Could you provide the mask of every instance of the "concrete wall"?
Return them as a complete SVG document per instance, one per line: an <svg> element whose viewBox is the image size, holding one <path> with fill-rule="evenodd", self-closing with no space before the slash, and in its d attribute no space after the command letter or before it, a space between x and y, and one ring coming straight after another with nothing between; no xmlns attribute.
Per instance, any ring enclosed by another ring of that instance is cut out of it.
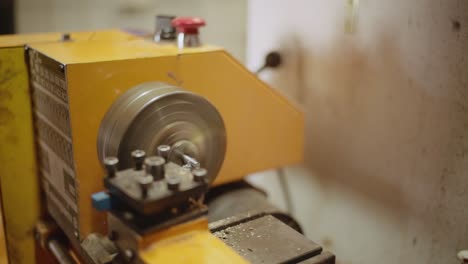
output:
<svg viewBox="0 0 468 264"><path fill-rule="evenodd" d="M458 250L468 247L468 124L468 0L433 0L395 1L373 0L290 0L250 0L248 6L248 66L252 69L259 67L266 52L276 49L283 53L286 64L280 69L263 73L261 77L301 105L306 113L306 141L305 165L287 169L288 179L294 213L304 226L308 236L336 254L340 264L388 264L393 263L432 264L459 263L455 256ZM257 175L252 181L269 188L273 201L285 208L284 195L276 178Z"/></svg>
<svg viewBox="0 0 468 264"><path fill-rule="evenodd" d="M234 1L226 0L78 0L16 0L17 20L17 32L38 32L84 30L110 28L140 29L153 32L156 14L169 14L183 16L200 16L206 19L208 25L201 31L203 42L223 46L241 61L245 60L246 16L247 0L238 0Z"/></svg>

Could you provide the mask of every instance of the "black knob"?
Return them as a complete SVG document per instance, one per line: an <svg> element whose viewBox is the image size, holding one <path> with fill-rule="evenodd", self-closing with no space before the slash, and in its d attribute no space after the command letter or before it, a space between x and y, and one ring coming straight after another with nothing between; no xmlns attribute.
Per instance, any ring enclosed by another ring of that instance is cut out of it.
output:
<svg viewBox="0 0 468 264"><path fill-rule="evenodd" d="M164 172L165 159L159 156L152 156L145 159L145 166L147 174L150 174L153 178L153 180L157 180L156 181L164 179L165 174L164 176L165 170Z"/></svg>
<svg viewBox="0 0 468 264"><path fill-rule="evenodd" d="M134 163L135 170L142 170L143 166L143 163L145 159L146 155L145 151L141 150L135 150L131 153Z"/></svg>
<svg viewBox="0 0 468 264"><path fill-rule="evenodd" d="M194 169L192 172L194 179L195 182L205 182L205 180L207 176L207 170L203 168L196 168L198 169Z"/></svg>
<svg viewBox="0 0 468 264"><path fill-rule="evenodd" d="M117 171L117 166L119 161L118 158L114 157L106 157L103 162L107 172L107 176L110 178L114 177Z"/></svg>
<svg viewBox="0 0 468 264"><path fill-rule="evenodd" d="M256 71L257 74L261 72L267 68L276 68L282 64L282 57L280 53L276 51L272 51L266 55L264 65Z"/></svg>
<svg viewBox="0 0 468 264"><path fill-rule="evenodd" d="M175 175L171 175L171 176L166 178L167 185L169 190L176 191L179 189L180 184L181 180L179 176Z"/></svg>

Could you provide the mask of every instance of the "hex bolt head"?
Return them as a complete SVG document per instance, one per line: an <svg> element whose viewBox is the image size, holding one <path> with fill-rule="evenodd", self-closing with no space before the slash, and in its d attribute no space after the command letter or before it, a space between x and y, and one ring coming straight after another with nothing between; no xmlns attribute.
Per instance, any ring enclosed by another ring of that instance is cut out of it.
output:
<svg viewBox="0 0 468 264"><path fill-rule="evenodd" d="M166 178L167 185L169 190L176 191L179 189L181 180L179 176L175 175L171 175L171 176Z"/></svg>
<svg viewBox="0 0 468 264"><path fill-rule="evenodd" d="M194 169L192 172L194 179L195 182L205 182L205 181L207 177L207 170L203 168L196 168L198 169Z"/></svg>
<svg viewBox="0 0 468 264"><path fill-rule="evenodd" d="M107 176L110 178L114 177L117 171L117 166L119 162L118 158L114 157L106 157L103 162L107 172Z"/></svg>
<svg viewBox="0 0 468 264"><path fill-rule="evenodd" d="M172 148L168 145L161 145L157 147L157 151L159 156L162 157L167 160L169 155L169 153L171 149Z"/></svg>
<svg viewBox="0 0 468 264"><path fill-rule="evenodd" d="M164 179L165 173L164 167L165 163L165 159L159 156L152 156L145 159L145 163L146 173L151 175L155 181L158 181Z"/></svg>
<svg viewBox="0 0 468 264"><path fill-rule="evenodd" d="M142 197L143 199L148 197L148 193L150 188L151 188L153 181L153 177L150 175L145 175L140 178L138 183L139 183L141 189Z"/></svg>
<svg viewBox="0 0 468 264"><path fill-rule="evenodd" d="M145 159L146 155L145 151L141 150L135 150L131 152L131 155L133 159L135 170L142 170L143 166L143 163Z"/></svg>

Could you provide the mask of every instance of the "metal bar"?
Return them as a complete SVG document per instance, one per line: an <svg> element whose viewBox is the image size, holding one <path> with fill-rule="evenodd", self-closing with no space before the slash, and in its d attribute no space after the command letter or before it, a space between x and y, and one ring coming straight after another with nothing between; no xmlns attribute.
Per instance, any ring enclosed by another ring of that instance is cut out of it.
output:
<svg viewBox="0 0 468 264"><path fill-rule="evenodd" d="M60 264L77 264L65 246L59 241L55 239L50 239L48 242L48 247L49 249L55 257Z"/></svg>

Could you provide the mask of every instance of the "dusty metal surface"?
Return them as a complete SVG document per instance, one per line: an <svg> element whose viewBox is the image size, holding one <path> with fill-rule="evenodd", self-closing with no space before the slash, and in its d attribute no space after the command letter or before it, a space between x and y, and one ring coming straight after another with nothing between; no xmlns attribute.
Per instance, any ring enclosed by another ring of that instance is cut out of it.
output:
<svg viewBox="0 0 468 264"><path fill-rule="evenodd" d="M297 231L303 233L302 229L298 222L287 212L279 209L271 203L265 193L261 190L256 188L244 181L239 181L211 188L205 197L205 201L209 209L208 212L208 218L210 222L221 223L226 223L235 216L238 217L243 214L246 218L257 217L264 215L270 214ZM255 216L256 212L260 213Z"/></svg>
<svg viewBox="0 0 468 264"><path fill-rule="evenodd" d="M264 193L251 187L247 183L233 183L217 187L210 189L206 197L206 202L209 208L209 221L212 222L224 219L228 217L246 213L254 210L262 212L275 212L279 210L270 203L269 203ZM230 185L238 185L231 188Z"/></svg>
<svg viewBox="0 0 468 264"><path fill-rule="evenodd" d="M210 229L214 232L213 234L222 240L239 254L252 263L295 263L321 255L322 251L321 247L300 234L274 217L269 215L265 215L254 219L244 218L244 222L227 221L217 225L210 225ZM335 263L333 262L327 262L330 258L325 257L321 258L317 258L316 261L307 263Z"/></svg>

